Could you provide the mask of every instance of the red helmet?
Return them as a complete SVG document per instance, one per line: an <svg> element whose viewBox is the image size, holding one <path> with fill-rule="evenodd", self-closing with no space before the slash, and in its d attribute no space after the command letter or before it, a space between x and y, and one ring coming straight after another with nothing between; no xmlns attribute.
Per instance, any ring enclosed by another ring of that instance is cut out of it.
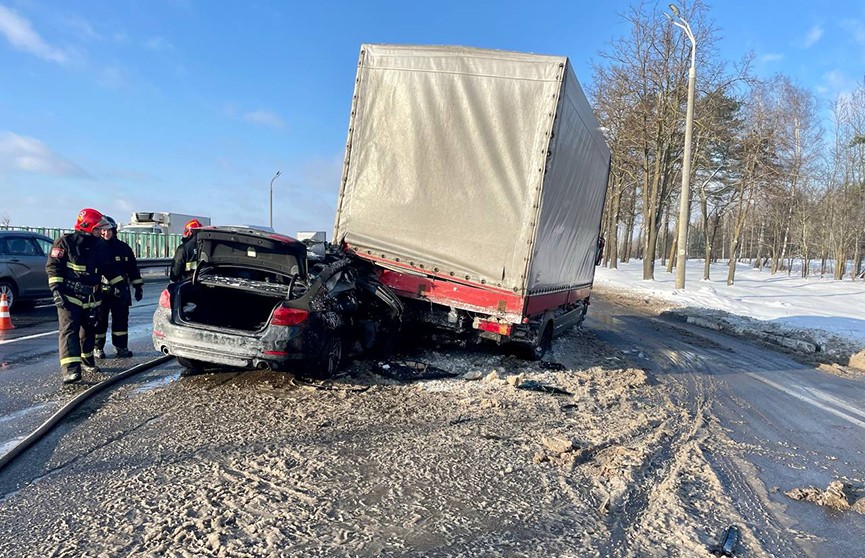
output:
<svg viewBox="0 0 865 558"><path fill-rule="evenodd" d="M91 208L87 208L80 211L77 218L75 226L75 230L91 234L93 234L95 230L108 225L102 213L97 210Z"/></svg>
<svg viewBox="0 0 865 558"><path fill-rule="evenodd" d="M202 228L202 223L197 219L192 219L187 222L184 228L183 235L184 238L188 238L192 234L194 229Z"/></svg>

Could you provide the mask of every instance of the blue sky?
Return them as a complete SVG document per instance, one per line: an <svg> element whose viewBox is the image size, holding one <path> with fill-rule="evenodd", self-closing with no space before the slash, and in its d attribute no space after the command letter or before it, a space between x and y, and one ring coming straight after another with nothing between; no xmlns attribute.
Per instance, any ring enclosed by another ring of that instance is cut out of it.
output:
<svg viewBox="0 0 865 558"><path fill-rule="evenodd" d="M125 223L131 211L158 210L207 215L217 224L267 224L269 182L278 169L283 175L274 182L274 228L290 234L302 229L331 231L358 52L362 43L451 44L569 56L584 86L591 82L590 64L612 39L628 32L620 16L631 2L536 1L332 2L181 0L0 0L0 216L7 214L14 225L71 227L80 208L95 207ZM783 72L827 101L861 83L865 74L865 0L835 0L828 9L800 0L716 1L709 12L721 32L720 54L733 61L753 49L758 76Z"/></svg>

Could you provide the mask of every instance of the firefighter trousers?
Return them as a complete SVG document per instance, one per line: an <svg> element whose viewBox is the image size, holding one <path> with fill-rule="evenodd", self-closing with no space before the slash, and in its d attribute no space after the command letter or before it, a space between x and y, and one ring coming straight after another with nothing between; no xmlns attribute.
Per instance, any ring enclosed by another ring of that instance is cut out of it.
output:
<svg viewBox="0 0 865 558"><path fill-rule="evenodd" d="M97 324L95 338L95 347L103 350L106 344L109 315L111 319L111 337L112 345L117 349L128 349L129 296L125 297L105 296L100 307L100 318Z"/></svg>
<svg viewBox="0 0 865 558"><path fill-rule="evenodd" d="M57 308L59 327L59 351L61 368L64 374L72 372L80 372L82 363L91 366L95 366L95 361L93 353L95 338L95 329L88 309L73 305L69 308Z"/></svg>

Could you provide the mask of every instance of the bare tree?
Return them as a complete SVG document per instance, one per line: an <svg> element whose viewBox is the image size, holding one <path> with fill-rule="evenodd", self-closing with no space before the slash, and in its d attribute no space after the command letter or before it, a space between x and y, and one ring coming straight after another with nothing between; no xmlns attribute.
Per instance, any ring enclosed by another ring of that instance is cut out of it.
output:
<svg viewBox="0 0 865 558"><path fill-rule="evenodd" d="M735 283L735 271L740 249L740 242L753 202L760 190L765 189L775 175L777 166L776 145L776 137L777 129L773 110L776 106L772 101L771 95L772 91L761 84L756 84L750 91L746 102L745 123L740 141L741 147L740 173L736 182L734 200L736 208L732 220L729 241L729 264L726 284L731 285Z"/></svg>
<svg viewBox="0 0 865 558"><path fill-rule="evenodd" d="M663 249L665 235L658 234L676 194L678 183L676 177L683 146L683 127L682 116L687 99L686 77L690 58L690 44L668 21L655 3L642 2L630 8L622 17L630 24L630 34L612 42L608 51L601 54L606 64L596 66L593 96L601 124L612 132L610 136L614 162L611 195L623 197L609 203L610 211L617 211L617 216L608 215L608 230L631 217L622 213L623 202L633 187L634 210L639 209L639 220L644 279L653 279L656 252ZM716 31L706 17L707 8L701 0L696 0L684 6L682 12L691 24L701 47L697 53L702 72L700 96L717 89L717 80L724 65L716 63L714 49ZM625 243L633 238L633 225L625 228Z"/></svg>

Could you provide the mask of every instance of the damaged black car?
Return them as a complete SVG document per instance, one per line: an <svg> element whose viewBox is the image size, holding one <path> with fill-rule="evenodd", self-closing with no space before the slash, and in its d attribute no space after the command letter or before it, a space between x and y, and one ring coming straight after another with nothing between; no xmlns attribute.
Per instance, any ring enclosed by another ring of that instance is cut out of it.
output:
<svg viewBox="0 0 865 558"><path fill-rule="evenodd" d="M324 242L299 240L283 235L237 227L205 227L197 233L198 261L193 277L170 285L162 292L153 320L153 342L156 349L177 359L187 372L198 372L210 364L251 369L294 370L311 377L324 378L332 376L347 358L372 353L378 356L386 352L398 333L403 308L398 298L378 281L369 265Z"/></svg>

